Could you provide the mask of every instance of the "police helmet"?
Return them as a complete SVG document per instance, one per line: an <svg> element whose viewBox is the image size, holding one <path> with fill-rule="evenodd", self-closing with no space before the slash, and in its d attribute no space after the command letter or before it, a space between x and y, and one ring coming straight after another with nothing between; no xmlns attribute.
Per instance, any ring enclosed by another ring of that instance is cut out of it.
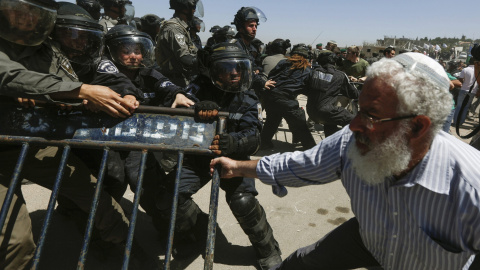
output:
<svg viewBox="0 0 480 270"><path fill-rule="evenodd" d="M142 31L148 33L154 40L159 31L161 23L165 19L160 17L154 14L147 14L140 18L141 25L142 29Z"/></svg>
<svg viewBox="0 0 480 270"><path fill-rule="evenodd" d="M105 44L112 59L116 64L130 69L134 69L153 66L155 62L154 51L155 47L151 38L148 34L139 31L133 27L128 25L117 25L108 31L105 37Z"/></svg>
<svg viewBox="0 0 480 270"><path fill-rule="evenodd" d="M321 53L320 53L316 60L319 65L323 66L328 64L335 65L337 58L336 54L332 52L328 51L326 51Z"/></svg>
<svg viewBox="0 0 480 270"><path fill-rule="evenodd" d="M216 26L210 27L212 28L208 31L212 33L212 35L217 31L222 28L218 25L214 25Z"/></svg>
<svg viewBox="0 0 480 270"><path fill-rule="evenodd" d="M283 40L285 39L276 39L273 41L268 45L267 44L267 49L268 53L275 54L285 54L288 48L289 49L291 46L291 44L289 39Z"/></svg>
<svg viewBox="0 0 480 270"><path fill-rule="evenodd" d="M97 63L100 61L103 50L103 37L104 39L103 27L96 21L92 18L88 12L79 6L68 2L60 2L58 12L57 19L54 30L52 33L52 39L56 41L60 44L60 48L70 61L79 64L86 64Z"/></svg>
<svg viewBox="0 0 480 270"><path fill-rule="evenodd" d="M0 37L10 42L21 45L30 46L35 46L40 44L46 39L53 29L56 20L58 4L52 0L0 0Z"/></svg>
<svg viewBox="0 0 480 270"><path fill-rule="evenodd" d="M101 15L101 7L100 3L96 0L78 0L76 1L77 5L78 5L84 9L91 15L93 19L98 21L100 19Z"/></svg>
<svg viewBox="0 0 480 270"><path fill-rule="evenodd" d="M208 62L209 74L213 84L220 89L227 92L241 92L249 89L253 78L252 65L246 52L238 45L233 43L224 42L214 45L211 50Z"/></svg>
<svg viewBox="0 0 480 270"><path fill-rule="evenodd" d="M195 9L195 16L200 17L200 18L204 16L204 11L203 4L201 0L171 0L169 1L170 5L170 9L176 10L191 9Z"/></svg>
<svg viewBox="0 0 480 270"><path fill-rule="evenodd" d="M197 30L197 32L204 32L205 30L205 23L199 18L195 16L194 17L188 24L190 28L193 28Z"/></svg>
<svg viewBox="0 0 480 270"><path fill-rule="evenodd" d="M252 20L256 21L258 26L260 23L258 22L266 22L267 19L264 13L259 9L255 7L243 7L239 10L238 10L234 18L234 20L231 24L235 25L237 29L243 29L244 27L245 22L252 21Z"/></svg>
<svg viewBox="0 0 480 270"><path fill-rule="evenodd" d="M129 1L127 0L99 0L101 5L104 7L117 7L126 5Z"/></svg>
<svg viewBox="0 0 480 270"><path fill-rule="evenodd" d="M266 47L264 43L260 40L256 38L254 38L251 42L251 43L255 48L259 54L263 54L265 53L265 49Z"/></svg>
<svg viewBox="0 0 480 270"><path fill-rule="evenodd" d="M291 55L296 54L300 55L306 58L308 58L309 54L309 50L307 46L305 44L301 43L294 46L293 47L290 53Z"/></svg>

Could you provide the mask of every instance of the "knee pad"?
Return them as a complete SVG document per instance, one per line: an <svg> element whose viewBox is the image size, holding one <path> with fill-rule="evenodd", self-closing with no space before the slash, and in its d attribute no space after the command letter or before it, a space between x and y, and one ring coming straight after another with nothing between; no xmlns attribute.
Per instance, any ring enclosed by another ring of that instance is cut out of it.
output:
<svg viewBox="0 0 480 270"><path fill-rule="evenodd" d="M232 212L236 217L241 217L249 215L256 207L257 203L258 205L256 198L250 193L236 193L231 196L231 197L229 201L229 205Z"/></svg>

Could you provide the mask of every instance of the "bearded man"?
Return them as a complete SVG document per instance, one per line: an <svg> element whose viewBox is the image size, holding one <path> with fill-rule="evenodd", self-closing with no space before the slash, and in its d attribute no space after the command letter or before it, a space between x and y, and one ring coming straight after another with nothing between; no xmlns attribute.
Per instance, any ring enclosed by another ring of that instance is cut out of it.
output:
<svg viewBox="0 0 480 270"><path fill-rule="evenodd" d="M351 206L355 217L344 223L312 245L297 250L273 269L350 269L380 266L386 269L480 269L476 257L480 250L480 169L477 163L480 158L480 152L441 130L452 104L448 78L440 65L428 57L417 53L405 53L390 59L383 59L375 63L368 69L366 81L359 99L360 111L348 126L327 138L315 147L304 152L276 154L264 157L257 161L235 161L223 157L212 160L211 166L222 164L221 178L236 176L258 177L262 182L274 186L274 191L280 195L286 195L285 185L294 187L328 183L340 178L351 200Z"/></svg>

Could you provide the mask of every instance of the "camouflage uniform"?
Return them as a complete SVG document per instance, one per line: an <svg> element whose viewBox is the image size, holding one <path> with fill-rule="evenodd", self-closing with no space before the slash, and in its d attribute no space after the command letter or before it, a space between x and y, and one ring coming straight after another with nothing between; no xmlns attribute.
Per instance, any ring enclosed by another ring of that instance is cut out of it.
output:
<svg viewBox="0 0 480 270"><path fill-rule="evenodd" d="M180 58L189 55L195 58L198 50L191 38L188 29L188 24L180 19L177 15L174 15L172 19L163 22L157 38L156 50L155 54L157 63L161 69L162 73L174 83L179 86L185 86L189 84L193 73L192 68L182 64Z"/></svg>

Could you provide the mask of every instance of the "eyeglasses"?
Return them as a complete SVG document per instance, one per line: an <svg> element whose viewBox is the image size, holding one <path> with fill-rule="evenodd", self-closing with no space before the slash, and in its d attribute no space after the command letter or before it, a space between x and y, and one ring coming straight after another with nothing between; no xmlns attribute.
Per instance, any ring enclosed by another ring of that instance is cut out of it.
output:
<svg viewBox="0 0 480 270"><path fill-rule="evenodd" d="M373 117L369 116L365 113L359 111L358 114L359 115L362 122L369 130L373 129L373 125L377 123L387 122L392 121L401 120L405 119L412 118L416 117L418 115L411 115L396 117L391 118L375 119Z"/></svg>

